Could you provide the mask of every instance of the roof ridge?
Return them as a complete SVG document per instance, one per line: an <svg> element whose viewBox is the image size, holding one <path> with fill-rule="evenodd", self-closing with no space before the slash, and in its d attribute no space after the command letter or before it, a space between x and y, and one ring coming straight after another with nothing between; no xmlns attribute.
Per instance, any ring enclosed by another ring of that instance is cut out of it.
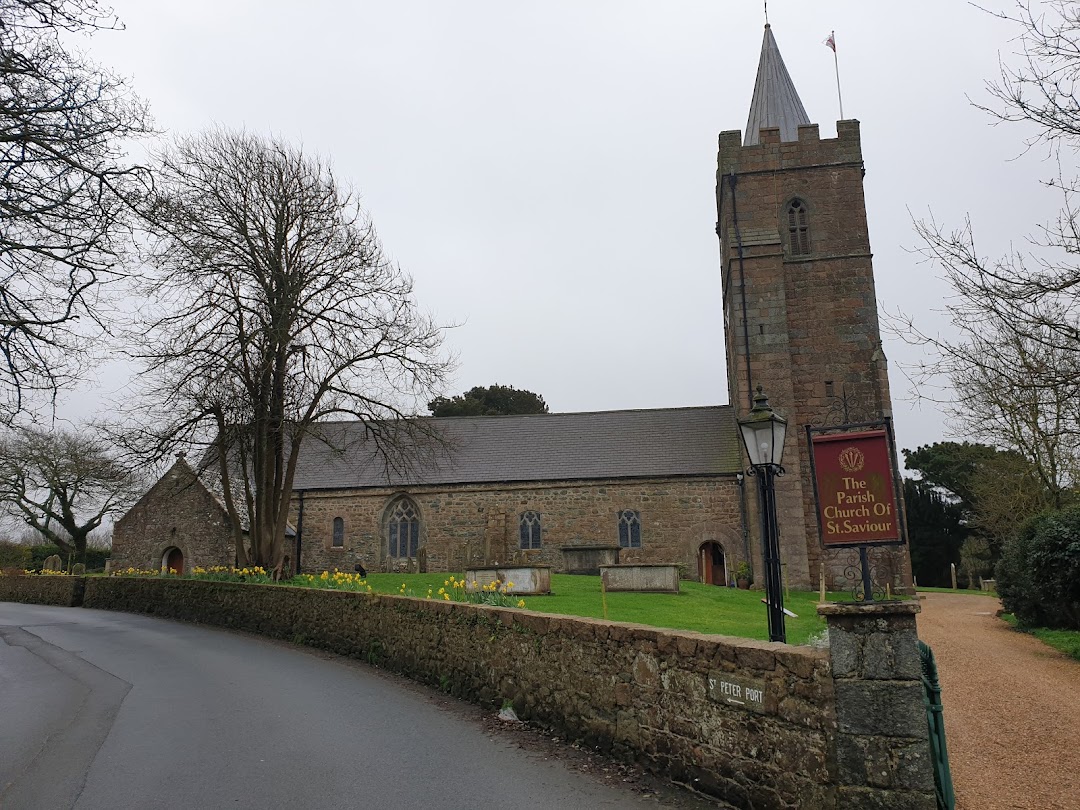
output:
<svg viewBox="0 0 1080 810"><path fill-rule="evenodd" d="M529 414L462 415L439 417L428 415L419 415L411 417L404 417L399 421L426 420L437 420L441 423L458 420L469 420L482 419L487 420L516 418L578 416L635 413L660 413L717 410L732 408L730 403L716 405L672 406L657 408L627 408L591 411L572 411ZM323 425L349 425L361 423L365 420L353 419L347 420L343 419L314 423L314 426ZM371 421L382 422L399 420L380 419Z"/></svg>

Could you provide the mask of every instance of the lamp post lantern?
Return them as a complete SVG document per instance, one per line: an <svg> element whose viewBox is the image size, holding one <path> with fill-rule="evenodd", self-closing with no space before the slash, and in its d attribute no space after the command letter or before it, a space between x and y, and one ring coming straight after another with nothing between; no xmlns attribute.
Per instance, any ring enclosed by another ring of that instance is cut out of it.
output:
<svg viewBox="0 0 1080 810"><path fill-rule="evenodd" d="M765 586L770 641L786 642L782 579L775 495L775 477L784 473L781 463L786 432L786 421L771 408L761 386L758 386L751 413L738 423L751 466L747 472L757 477L761 517L761 532L765 573Z"/></svg>

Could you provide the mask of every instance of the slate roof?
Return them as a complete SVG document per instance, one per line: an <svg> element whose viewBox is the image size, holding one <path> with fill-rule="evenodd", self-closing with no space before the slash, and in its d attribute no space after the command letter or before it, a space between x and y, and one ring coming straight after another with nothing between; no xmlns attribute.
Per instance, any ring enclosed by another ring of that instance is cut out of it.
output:
<svg viewBox="0 0 1080 810"><path fill-rule="evenodd" d="M811 123L780 53L770 26L766 24L762 49L744 141L744 146L759 144L759 129L780 127L781 141L798 141L798 125Z"/></svg>
<svg viewBox="0 0 1080 810"><path fill-rule="evenodd" d="M294 490L353 488L391 486L655 477L734 474L742 469L740 441L734 411L730 406L614 411L517 416L421 418L405 422L419 437L412 440L424 459L409 470L395 469L375 452L375 443L362 422L332 422L319 426L326 439L306 438L294 481ZM434 433L439 440L430 440L424 433Z"/></svg>

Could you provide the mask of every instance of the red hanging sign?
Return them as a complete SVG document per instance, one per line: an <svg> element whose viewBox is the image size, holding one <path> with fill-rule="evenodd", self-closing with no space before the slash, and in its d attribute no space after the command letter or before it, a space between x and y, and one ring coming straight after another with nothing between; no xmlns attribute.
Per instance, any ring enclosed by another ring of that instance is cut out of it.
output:
<svg viewBox="0 0 1080 810"><path fill-rule="evenodd" d="M819 519L823 546L859 545L867 543L902 542L888 437L886 430L872 430L867 432L814 435L811 443Z"/></svg>

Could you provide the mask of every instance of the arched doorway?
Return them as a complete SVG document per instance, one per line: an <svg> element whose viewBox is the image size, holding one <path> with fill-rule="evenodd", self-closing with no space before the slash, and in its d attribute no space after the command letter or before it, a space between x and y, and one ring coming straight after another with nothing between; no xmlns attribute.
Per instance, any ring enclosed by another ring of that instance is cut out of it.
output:
<svg viewBox="0 0 1080 810"><path fill-rule="evenodd" d="M722 546L715 542L710 541L701 544L698 553L699 582L719 586L727 586L726 558Z"/></svg>
<svg viewBox="0 0 1080 810"><path fill-rule="evenodd" d="M177 574L184 574L184 558L183 553L179 548L173 547L164 552L162 563L164 571L173 571Z"/></svg>

